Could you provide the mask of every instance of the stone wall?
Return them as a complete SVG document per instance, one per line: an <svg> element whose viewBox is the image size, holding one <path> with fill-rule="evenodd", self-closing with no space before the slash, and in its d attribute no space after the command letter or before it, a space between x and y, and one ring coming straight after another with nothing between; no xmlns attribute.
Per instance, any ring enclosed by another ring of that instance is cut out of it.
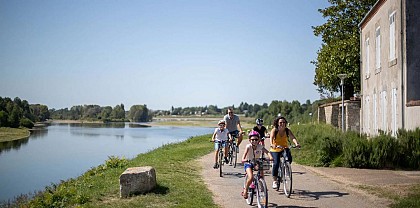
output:
<svg viewBox="0 0 420 208"><path fill-rule="evenodd" d="M324 122L332 125L336 127L341 129L342 125L342 114L341 116L342 108L342 101L335 102L326 104L319 106L318 111L318 122ZM345 130L347 131L349 130L359 132L360 130L360 114L361 104L360 100L344 100L344 122Z"/></svg>

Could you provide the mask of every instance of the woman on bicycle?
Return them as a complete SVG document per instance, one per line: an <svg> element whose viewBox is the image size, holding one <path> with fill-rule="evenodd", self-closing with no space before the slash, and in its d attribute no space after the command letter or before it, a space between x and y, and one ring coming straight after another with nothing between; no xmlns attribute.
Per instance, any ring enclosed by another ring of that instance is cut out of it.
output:
<svg viewBox="0 0 420 208"><path fill-rule="evenodd" d="M253 130L248 134L250 144L247 145L245 149L244 153L242 157L242 162L244 163L244 167L245 171L248 176L242 195L246 200L248 197L247 191L249 187L252 182L254 165L253 161L258 158L262 158L261 157L263 153L269 154L268 155L271 161L273 158L270 153L263 145L259 144L260 138L260 137L259 133ZM264 174L262 168L259 168L261 176L265 175Z"/></svg>
<svg viewBox="0 0 420 208"><path fill-rule="evenodd" d="M218 123L218 128L215 128L215 130L212 136L212 142L219 141L223 143L218 143L216 142L214 147L215 149L215 163L213 167L215 169L219 168L218 167L218 165L217 160L218 162L219 145L223 145L221 146L224 147L224 154L225 163L227 163L229 162L226 156L228 151L228 149L227 140L232 141L232 139L228 129L225 129L225 122L224 120L220 120Z"/></svg>
<svg viewBox="0 0 420 208"><path fill-rule="evenodd" d="M256 126L254 126L253 130L258 132L261 138L260 137L260 142L263 146L264 144L264 140L269 137L269 135L266 128L263 124L263 119L259 118L257 119L256 120Z"/></svg>
<svg viewBox="0 0 420 208"><path fill-rule="evenodd" d="M270 131L270 151L273 158L274 158L272 170L273 182L272 189L276 189L279 184L277 184L278 169L280 162L280 158L283 152L281 151L286 151L288 160L291 164L292 158L289 148L288 143L288 138L292 138L293 143L300 149L300 145L291 130L286 127L287 123L286 119L283 117L277 117L273 123L274 128ZM283 148L278 148L279 145Z"/></svg>

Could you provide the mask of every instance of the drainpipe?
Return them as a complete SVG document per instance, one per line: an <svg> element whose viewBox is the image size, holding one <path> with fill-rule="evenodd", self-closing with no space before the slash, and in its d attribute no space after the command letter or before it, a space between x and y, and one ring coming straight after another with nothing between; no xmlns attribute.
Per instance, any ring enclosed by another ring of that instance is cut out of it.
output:
<svg viewBox="0 0 420 208"><path fill-rule="evenodd" d="M405 94L404 71L404 65L405 67L404 61L404 57L405 51L404 42L405 38L404 31L404 20L405 14L403 6L404 4L402 3L406 0L400 0L400 6L401 24L400 26L401 30L400 34L401 38L401 96L401 109L402 111L401 116L402 114L401 127L403 129L405 129Z"/></svg>
<svg viewBox="0 0 420 208"><path fill-rule="evenodd" d="M364 71L360 70L360 88L361 94L360 92L361 104L360 119L361 123L359 132L360 136L362 133L367 133L365 132L364 131L364 126L365 122L370 122L368 121L364 121L364 105L363 82L364 78L363 76L363 72ZM363 47L362 30L360 26L359 29L359 41L360 47L359 45L360 50L359 65L360 69L362 69L363 63L363 55L362 50L363 52ZM366 70L365 68L364 70Z"/></svg>

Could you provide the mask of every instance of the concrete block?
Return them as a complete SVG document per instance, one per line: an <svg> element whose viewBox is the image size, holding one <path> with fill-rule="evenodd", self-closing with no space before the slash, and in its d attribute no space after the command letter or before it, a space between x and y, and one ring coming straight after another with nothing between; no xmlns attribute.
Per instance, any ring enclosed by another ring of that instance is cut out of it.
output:
<svg viewBox="0 0 420 208"><path fill-rule="evenodd" d="M119 181L120 179L120 197L125 198L130 196L134 194L140 194L148 192L152 190L156 185L156 173L154 168L150 166L146 166L144 167L134 167L126 169L120 176Z"/></svg>

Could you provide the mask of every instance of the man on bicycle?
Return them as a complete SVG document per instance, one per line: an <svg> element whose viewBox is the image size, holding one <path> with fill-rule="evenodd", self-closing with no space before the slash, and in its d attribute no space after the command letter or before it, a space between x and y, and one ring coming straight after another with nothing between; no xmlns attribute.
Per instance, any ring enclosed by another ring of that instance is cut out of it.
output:
<svg viewBox="0 0 420 208"><path fill-rule="evenodd" d="M223 120L226 122L226 127L231 135L236 135L238 140L237 144L238 148L239 146L242 141L243 136L242 138L243 131L241 126L239 117L233 113L233 109L231 108L228 109L228 114L224 116ZM238 150L235 151L239 151L239 148Z"/></svg>
<svg viewBox="0 0 420 208"><path fill-rule="evenodd" d="M232 141L232 137L231 136L228 132L229 132L228 129L225 129L225 122L224 120L220 120L218 123L218 128L215 128L215 130L212 136L212 142L214 142L216 143L215 144L214 149L215 147L215 163L213 167L214 169L218 168L218 165L217 160L218 162L219 145L223 145L221 146L224 147L224 159L226 164L229 162L227 158L228 149L227 140ZM214 141L218 141L223 143L219 143Z"/></svg>

